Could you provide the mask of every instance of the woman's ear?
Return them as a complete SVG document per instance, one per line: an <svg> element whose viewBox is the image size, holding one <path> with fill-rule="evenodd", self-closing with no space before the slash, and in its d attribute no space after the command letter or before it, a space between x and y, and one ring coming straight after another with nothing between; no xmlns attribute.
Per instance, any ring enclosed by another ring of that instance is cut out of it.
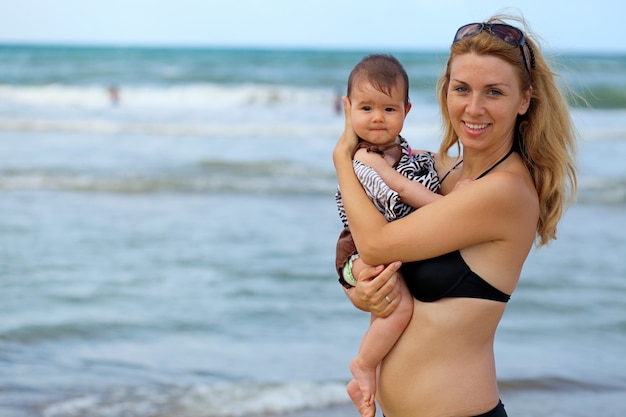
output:
<svg viewBox="0 0 626 417"><path fill-rule="evenodd" d="M531 101L532 95L532 87L531 85L523 94L523 98L520 104L520 106L518 110L518 114L520 115L524 115L527 111L529 107Z"/></svg>

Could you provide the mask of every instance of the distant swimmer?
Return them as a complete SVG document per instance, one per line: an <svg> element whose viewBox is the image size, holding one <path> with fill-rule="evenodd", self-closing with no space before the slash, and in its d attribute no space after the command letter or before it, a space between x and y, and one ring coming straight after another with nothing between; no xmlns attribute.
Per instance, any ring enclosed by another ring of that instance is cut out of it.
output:
<svg viewBox="0 0 626 417"><path fill-rule="evenodd" d="M108 87L108 92L110 101L113 106L117 106L119 104L120 98L119 88L114 85L112 85Z"/></svg>
<svg viewBox="0 0 626 417"><path fill-rule="evenodd" d="M335 95L334 102L334 108L335 114L341 114L342 110L342 94L339 92L338 91Z"/></svg>

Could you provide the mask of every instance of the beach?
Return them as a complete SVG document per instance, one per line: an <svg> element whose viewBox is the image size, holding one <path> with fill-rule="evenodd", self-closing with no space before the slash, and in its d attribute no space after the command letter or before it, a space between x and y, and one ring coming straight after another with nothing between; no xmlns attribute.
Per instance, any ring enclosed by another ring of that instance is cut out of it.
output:
<svg viewBox="0 0 626 417"><path fill-rule="evenodd" d="M22 46L0 46L0 124L0 417L259 417L281 415L289 417L358 416L344 390L350 376L348 365L370 320L368 315L355 309L345 297L334 273L334 246L341 227L334 199L337 184L330 154L344 123L333 107L351 68L367 51L247 50ZM532 250L496 335L495 349L501 397L510 416L619 417L626 415L626 170L626 57L622 55L564 55L555 57L565 69L564 79L588 97L590 106L575 104L571 113L580 135L578 199L565 214L555 241L547 247ZM412 108L403 133L413 148L437 150L440 128L434 86L446 56L445 52L397 52L410 75ZM117 101L111 101L109 86L118 87Z"/></svg>

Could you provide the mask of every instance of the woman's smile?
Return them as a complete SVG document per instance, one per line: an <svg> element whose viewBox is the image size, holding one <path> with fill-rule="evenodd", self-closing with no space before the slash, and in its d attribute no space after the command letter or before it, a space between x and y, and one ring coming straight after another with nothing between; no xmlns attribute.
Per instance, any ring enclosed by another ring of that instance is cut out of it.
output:
<svg viewBox="0 0 626 417"><path fill-rule="evenodd" d="M466 122L465 120L464 125L473 133L481 133L491 124L487 123L476 123Z"/></svg>

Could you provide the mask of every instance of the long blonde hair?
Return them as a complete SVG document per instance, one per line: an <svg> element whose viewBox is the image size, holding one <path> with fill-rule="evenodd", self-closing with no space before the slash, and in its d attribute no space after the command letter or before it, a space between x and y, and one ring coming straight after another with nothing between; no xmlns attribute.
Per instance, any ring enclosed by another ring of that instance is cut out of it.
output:
<svg viewBox="0 0 626 417"><path fill-rule="evenodd" d="M523 19L516 16L498 15L491 18L487 23L499 23L510 24L506 20L513 20L521 23L528 50L527 56L534 60L534 67L529 71L519 47L514 47L485 31L452 44L450 56L444 72L437 83L438 99L441 108L444 136L439 150L441 157L445 160L451 147L455 145L460 148L459 139L452 126L447 105L447 95L450 78L450 62L458 55L469 53L497 56L515 66L520 79L522 91L532 86L531 102L527 112L523 115L519 115L516 124L516 144L526 166L532 177L539 197L540 211L536 232L538 247L546 244L556 237L557 225L561 218L567 205L575 199L577 187L577 179L575 162L577 134L571 118L567 101L557 85L556 79L558 75L552 71Z"/></svg>

